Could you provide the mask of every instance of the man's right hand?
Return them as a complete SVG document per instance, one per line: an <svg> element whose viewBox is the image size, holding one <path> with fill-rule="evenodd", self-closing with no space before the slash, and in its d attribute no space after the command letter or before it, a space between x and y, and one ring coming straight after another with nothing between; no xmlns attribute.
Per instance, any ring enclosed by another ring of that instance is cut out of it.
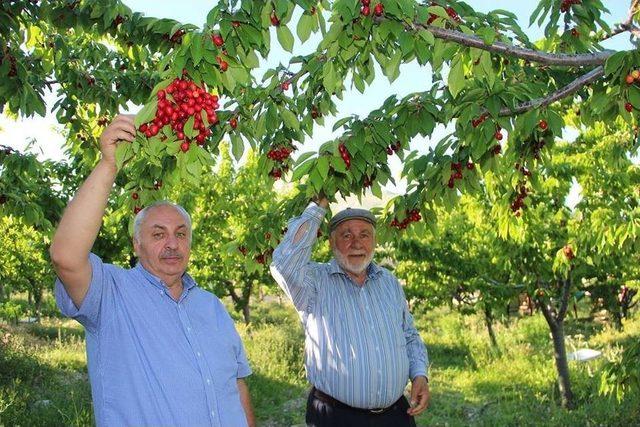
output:
<svg viewBox="0 0 640 427"><path fill-rule="evenodd" d="M116 117L103 132L100 138L100 150L102 154L102 160L110 164L114 165L116 164L115 155L117 145L119 141L124 141L131 142L135 139L136 131L134 120L135 115L123 115L125 114L116 116Z"/></svg>
<svg viewBox="0 0 640 427"><path fill-rule="evenodd" d="M329 201L324 192L320 190L320 193L313 198L313 201L319 206L325 209L327 209L329 205Z"/></svg>

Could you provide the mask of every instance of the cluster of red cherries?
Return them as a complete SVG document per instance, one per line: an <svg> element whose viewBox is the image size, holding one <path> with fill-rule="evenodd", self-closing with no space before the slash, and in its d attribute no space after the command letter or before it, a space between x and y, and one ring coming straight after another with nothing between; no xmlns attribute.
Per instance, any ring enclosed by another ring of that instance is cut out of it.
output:
<svg viewBox="0 0 640 427"><path fill-rule="evenodd" d="M462 170L463 168L461 162L452 162L450 166L452 173L447 184L448 188L453 189L455 186L455 181L463 178ZM472 161L468 161L465 167L469 170L475 169L475 165Z"/></svg>
<svg viewBox="0 0 640 427"><path fill-rule="evenodd" d="M165 125L170 125L178 140L182 140L180 147L181 151L188 152L190 145L194 140L198 145L203 145L211 134L211 129L207 126L216 124L218 120L216 111L219 107L217 96L209 93L203 88L198 86L184 75L183 78L177 78L164 89L157 92L157 108L155 117L152 121L142 124L138 129L148 138L156 136ZM194 118L193 128L199 131L193 139L187 138L184 132L184 125L190 117ZM202 111L206 112L206 123L203 119Z"/></svg>
<svg viewBox="0 0 640 427"><path fill-rule="evenodd" d="M420 212L416 209L406 210L406 216L401 222L396 218L393 219L390 224L391 227L395 227L401 230L406 229L408 225L412 222L416 222L422 219Z"/></svg>
<svg viewBox="0 0 640 427"><path fill-rule="evenodd" d="M344 143L340 143L338 147L341 156L345 164L347 169L351 168L350 167L351 161L351 157Z"/></svg>
<svg viewBox="0 0 640 427"><path fill-rule="evenodd" d="M581 4L581 0L562 0L560 7L560 12L564 13L568 12L572 5L576 5Z"/></svg>
<svg viewBox="0 0 640 427"><path fill-rule="evenodd" d="M370 1L371 0L361 0L361 8L360 13L364 16L368 16L371 14ZM373 7L373 12L375 16L382 16L384 13L384 7L382 3L378 3Z"/></svg>
<svg viewBox="0 0 640 427"><path fill-rule="evenodd" d="M397 152L402 148L401 143L399 140L394 143L390 144L386 149L386 153L390 156Z"/></svg>
<svg viewBox="0 0 640 427"><path fill-rule="evenodd" d="M455 21L457 23L461 23L462 21L460 17L454 9L450 6L445 8L446 11L449 17ZM430 14L428 21L427 20L427 25L431 25L438 17L437 15L430 13L429 16ZM439 4L435 2L431 2L431 6L439 6Z"/></svg>
<svg viewBox="0 0 640 427"><path fill-rule="evenodd" d="M290 157L291 153L295 151L295 148L290 146L281 146L281 147L270 149L268 153L267 152L267 157L277 163L279 164L273 168L268 175L277 180L282 177L283 172L286 172L289 168L287 161Z"/></svg>

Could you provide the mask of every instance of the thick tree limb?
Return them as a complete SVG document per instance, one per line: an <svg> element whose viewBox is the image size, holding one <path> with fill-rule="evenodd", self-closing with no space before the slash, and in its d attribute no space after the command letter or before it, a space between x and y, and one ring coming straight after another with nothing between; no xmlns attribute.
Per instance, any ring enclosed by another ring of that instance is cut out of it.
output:
<svg viewBox="0 0 640 427"><path fill-rule="evenodd" d="M582 88L594 82L604 75L604 66L599 66L576 79L564 87L544 97L525 102L512 109L506 107L500 110L499 116L508 116L523 113L530 110L547 106L576 92Z"/></svg>
<svg viewBox="0 0 640 427"><path fill-rule="evenodd" d="M602 65L614 52L609 50L595 53L575 54L558 54L539 51L507 44L502 42L495 42L491 44L487 44L478 36L465 34L459 31L433 26L422 24L413 24L417 27L421 27L432 33L435 37L444 40L453 42L465 46L472 47L503 55L515 57L533 62L549 65L564 66L570 67L592 65Z"/></svg>

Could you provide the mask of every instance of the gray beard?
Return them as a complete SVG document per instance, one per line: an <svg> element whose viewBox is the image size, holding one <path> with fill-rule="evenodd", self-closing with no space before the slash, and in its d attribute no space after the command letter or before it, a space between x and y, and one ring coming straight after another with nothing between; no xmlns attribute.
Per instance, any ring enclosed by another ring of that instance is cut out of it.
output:
<svg viewBox="0 0 640 427"><path fill-rule="evenodd" d="M338 250L334 249L333 252L334 257L341 268L346 271L355 275L359 275L365 272L371 262L373 258L373 252L366 258L362 262L355 264L351 263L346 256L343 256Z"/></svg>

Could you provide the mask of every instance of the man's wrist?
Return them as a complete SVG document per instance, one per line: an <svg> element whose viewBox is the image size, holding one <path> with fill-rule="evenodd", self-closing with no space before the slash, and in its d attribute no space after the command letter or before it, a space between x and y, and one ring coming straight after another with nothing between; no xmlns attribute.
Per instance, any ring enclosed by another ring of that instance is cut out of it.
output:
<svg viewBox="0 0 640 427"><path fill-rule="evenodd" d="M429 382L429 381L428 377L424 374L418 374L413 377L412 382L421 377L425 379L428 384Z"/></svg>

